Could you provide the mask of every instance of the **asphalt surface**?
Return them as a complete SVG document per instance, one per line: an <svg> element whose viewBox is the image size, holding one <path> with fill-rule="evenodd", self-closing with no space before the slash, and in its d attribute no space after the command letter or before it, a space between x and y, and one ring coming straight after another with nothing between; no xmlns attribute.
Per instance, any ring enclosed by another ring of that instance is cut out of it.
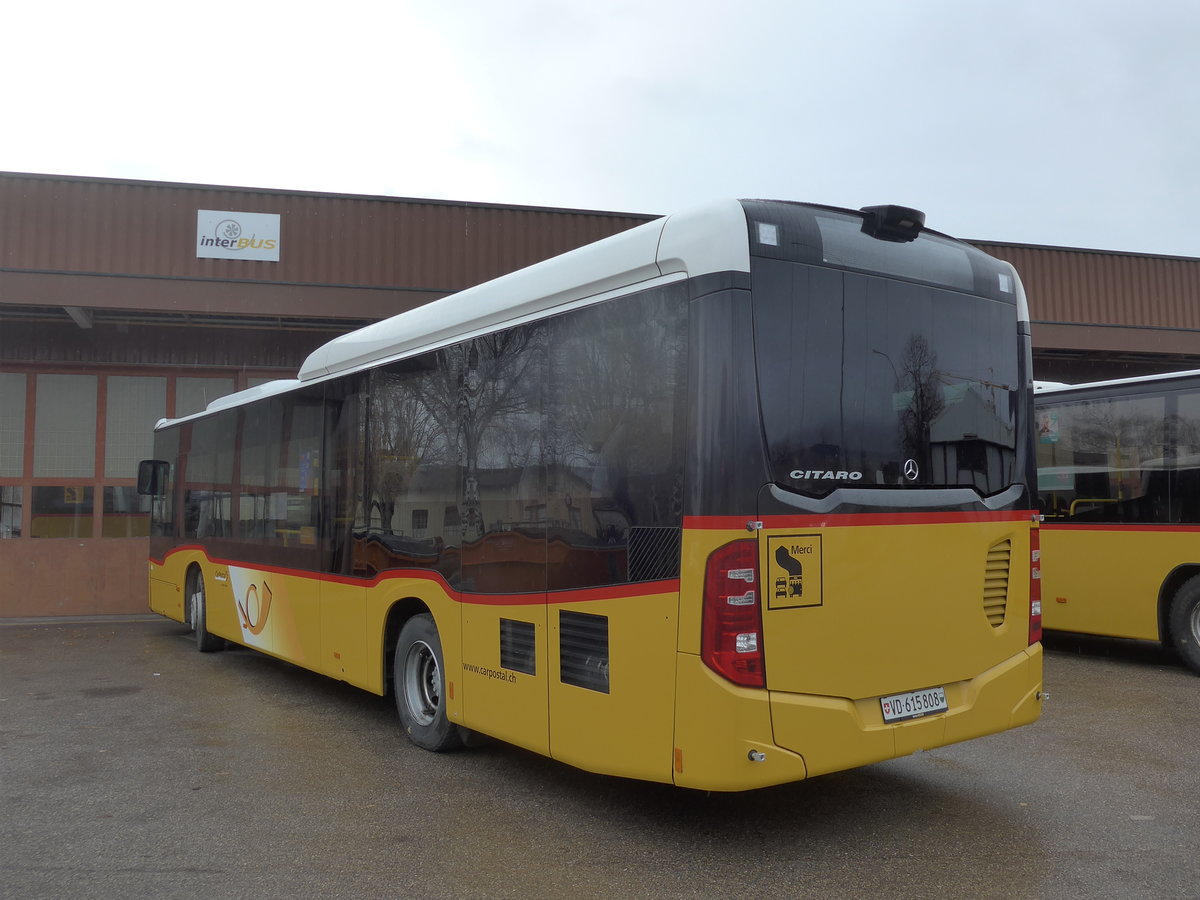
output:
<svg viewBox="0 0 1200 900"><path fill-rule="evenodd" d="M1051 696L1041 722L1016 731L794 785L742 794L706 794L583 773L502 744L439 756L416 749L403 740L390 702L247 650L199 655L185 629L164 619L0 623L0 898L441 897L485 898L864 897L1131 898L1200 897L1200 679L1154 644L1059 638L1049 640L1045 676Z"/></svg>

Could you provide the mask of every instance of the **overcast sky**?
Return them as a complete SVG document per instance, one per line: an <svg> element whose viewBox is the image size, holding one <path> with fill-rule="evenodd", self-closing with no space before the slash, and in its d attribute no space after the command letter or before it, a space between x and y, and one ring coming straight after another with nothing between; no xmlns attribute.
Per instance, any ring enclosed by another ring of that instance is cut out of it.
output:
<svg viewBox="0 0 1200 900"><path fill-rule="evenodd" d="M667 214L727 195L805 200L850 207L894 202L924 209L929 226L965 238L1200 256L1200 3L1195 0L828 0L417 0L308 2L53 2L6 6L0 70L5 99L0 129L0 170Z"/></svg>

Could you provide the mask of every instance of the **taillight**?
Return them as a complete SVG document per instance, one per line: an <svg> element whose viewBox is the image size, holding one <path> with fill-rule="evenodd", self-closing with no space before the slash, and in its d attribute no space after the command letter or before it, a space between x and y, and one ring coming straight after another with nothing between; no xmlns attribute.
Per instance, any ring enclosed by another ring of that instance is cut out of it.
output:
<svg viewBox="0 0 1200 900"><path fill-rule="evenodd" d="M1040 547L1039 529L1035 526L1030 533L1031 560L1030 575L1030 605L1029 628L1029 645L1033 645L1042 639L1042 611L1041 588Z"/></svg>
<svg viewBox="0 0 1200 900"><path fill-rule="evenodd" d="M762 619L759 601L757 556L757 540L739 540L725 545L713 552L707 562L704 587L701 656L706 665L725 678L739 685L751 687L765 687L765 677L762 634Z"/></svg>

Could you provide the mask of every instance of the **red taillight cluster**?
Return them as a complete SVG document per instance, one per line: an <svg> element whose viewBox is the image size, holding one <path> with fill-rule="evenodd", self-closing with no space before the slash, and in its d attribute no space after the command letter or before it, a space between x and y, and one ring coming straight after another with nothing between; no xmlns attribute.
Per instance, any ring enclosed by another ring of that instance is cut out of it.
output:
<svg viewBox="0 0 1200 900"><path fill-rule="evenodd" d="M1029 630L1029 645L1033 645L1042 639L1042 610L1041 587L1040 550L1040 538L1039 531L1035 526L1030 533L1031 560L1030 577L1030 607Z"/></svg>
<svg viewBox="0 0 1200 900"><path fill-rule="evenodd" d="M722 546L709 556L705 574L701 652L702 660L714 671L736 684L751 687L765 687L762 624L758 585L757 540L739 540Z"/></svg>

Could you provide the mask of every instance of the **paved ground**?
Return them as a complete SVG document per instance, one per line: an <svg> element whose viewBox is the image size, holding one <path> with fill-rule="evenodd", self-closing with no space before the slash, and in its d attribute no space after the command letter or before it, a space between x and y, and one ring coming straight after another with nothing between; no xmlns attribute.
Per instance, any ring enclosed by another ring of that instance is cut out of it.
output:
<svg viewBox="0 0 1200 900"><path fill-rule="evenodd" d="M737 795L708 795L581 773L501 744L449 756L420 752L401 739L390 702L245 650L198 655L182 627L160 619L0 623L0 896L5 898L540 897L995 897L999 898L1200 897L1200 679L1151 644L1058 639L1048 647L1047 684L1053 695L1041 723L1018 731L796 785Z"/></svg>

